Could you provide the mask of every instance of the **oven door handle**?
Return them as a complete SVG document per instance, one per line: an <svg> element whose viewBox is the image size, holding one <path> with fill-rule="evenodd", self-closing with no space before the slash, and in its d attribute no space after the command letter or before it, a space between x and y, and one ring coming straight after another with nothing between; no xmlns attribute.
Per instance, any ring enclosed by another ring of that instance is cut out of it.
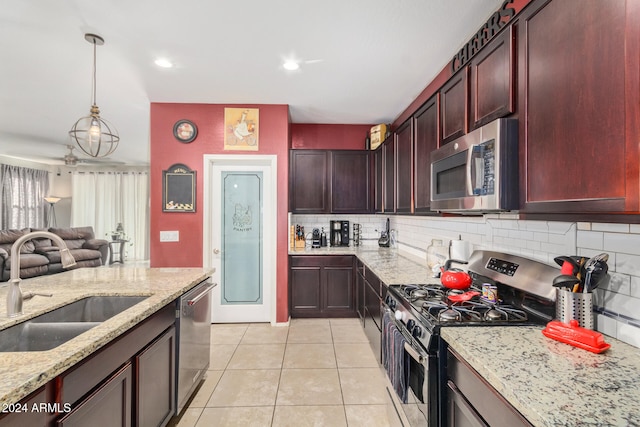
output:
<svg viewBox="0 0 640 427"><path fill-rule="evenodd" d="M426 362L426 358L422 355L409 344L409 343L405 342L404 344L404 348L407 353L420 364L425 364Z"/></svg>

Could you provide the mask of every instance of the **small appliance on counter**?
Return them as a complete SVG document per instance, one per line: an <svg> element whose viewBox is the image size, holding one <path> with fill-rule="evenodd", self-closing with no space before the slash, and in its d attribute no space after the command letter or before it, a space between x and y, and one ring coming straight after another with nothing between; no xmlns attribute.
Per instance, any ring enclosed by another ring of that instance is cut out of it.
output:
<svg viewBox="0 0 640 427"><path fill-rule="evenodd" d="M322 227L321 230L321 247L327 247L328 245L327 239L327 235L324 229L324 227Z"/></svg>
<svg viewBox="0 0 640 427"><path fill-rule="evenodd" d="M353 246L360 246L361 242L362 234L362 229L361 224L354 223L353 226Z"/></svg>
<svg viewBox="0 0 640 427"><path fill-rule="evenodd" d="M330 221L330 238L331 246L349 246L349 235L350 225L349 221Z"/></svg>
<svg viewBox="0 0 640 427"><path fill-rule="evenodd" d="M321 237L320 230L316 228L314 228L312 232L312 243L311 247L314 248L320 248L321 246Z"/></svg>
<svg viewBox="0 0 640 427"><path fill-rule="evenodd" d="M378 240L378 243L380 247L389 247L390 245L390 225L389 220L387 217L386 224L386 230L381 232L381 236Z"/></svg>

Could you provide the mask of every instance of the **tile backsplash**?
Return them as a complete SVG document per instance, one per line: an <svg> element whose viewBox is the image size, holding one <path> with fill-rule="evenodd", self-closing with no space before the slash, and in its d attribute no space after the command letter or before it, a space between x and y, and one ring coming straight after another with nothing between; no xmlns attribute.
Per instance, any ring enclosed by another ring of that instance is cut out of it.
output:
<svg viewBox="0 0 640 427"><path fill-rule="evenodd" d="M560 255L578 255L590 257L602 252L609 253L610 282L595 291L594 296L596 330L640 348L640 224L622 224L520 220L514 214L495 214L493 215L442 218L396 215L291 215L290 223L303 225L309 234L313 228L324 228L328 232L330 220L345 220L362 224L362 235L363 245L376 245L381 230L385 229L386 219L390 218L390 227L395 233L399 249L425 259L427 248L433 239L442 239L446 245L451 240L461 238L471 243L475 249L493 250L515 254L550 264L556 265L553 259Z"/></svg>

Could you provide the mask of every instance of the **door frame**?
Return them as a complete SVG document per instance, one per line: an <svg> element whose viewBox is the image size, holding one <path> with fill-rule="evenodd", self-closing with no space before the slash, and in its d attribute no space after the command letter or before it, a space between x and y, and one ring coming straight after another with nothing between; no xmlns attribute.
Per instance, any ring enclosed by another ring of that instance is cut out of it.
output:
<svg viewBox="0 0 640 427"><path fill-rule="evenodd" d="M277 189L278 176L277 171L277 155L205 154L203 158L204 167L203 188L203 268L212 268L212 257L213 249L210 237L212 233L212 219L216 201L212 195L213 191L212 185L213 167L223 165L266 166L271 169L271 183L264 182L264 186L268 184L272 195L272 201L270 208L264 207L264 230L263 234L264 244L263 263L271 265L270 274L266 279L271 282L270 299L270 324L276 325L277 282L276 275L278 262L277 249L277 202L278 198Z"/></svg>

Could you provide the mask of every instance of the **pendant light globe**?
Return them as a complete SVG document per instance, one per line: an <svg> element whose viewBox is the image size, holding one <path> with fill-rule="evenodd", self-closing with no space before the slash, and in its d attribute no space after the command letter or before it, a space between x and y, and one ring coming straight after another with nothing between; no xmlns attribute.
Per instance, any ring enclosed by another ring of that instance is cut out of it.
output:
<svg viewBox="0 0 640 427"><path fill-rule="evenodd" d="M86 154L92 157L106 157L115 151L118 145L120 139L117 131L114 126L104 119L100 118L100 110L96 103L96 45L104 45L104 39L98 35L92 34L85 34L85 39L93 45L92 101L93 100L89 115L81 118L74 124L69 132L70 137L75 141L80 149Z"/></svg>

